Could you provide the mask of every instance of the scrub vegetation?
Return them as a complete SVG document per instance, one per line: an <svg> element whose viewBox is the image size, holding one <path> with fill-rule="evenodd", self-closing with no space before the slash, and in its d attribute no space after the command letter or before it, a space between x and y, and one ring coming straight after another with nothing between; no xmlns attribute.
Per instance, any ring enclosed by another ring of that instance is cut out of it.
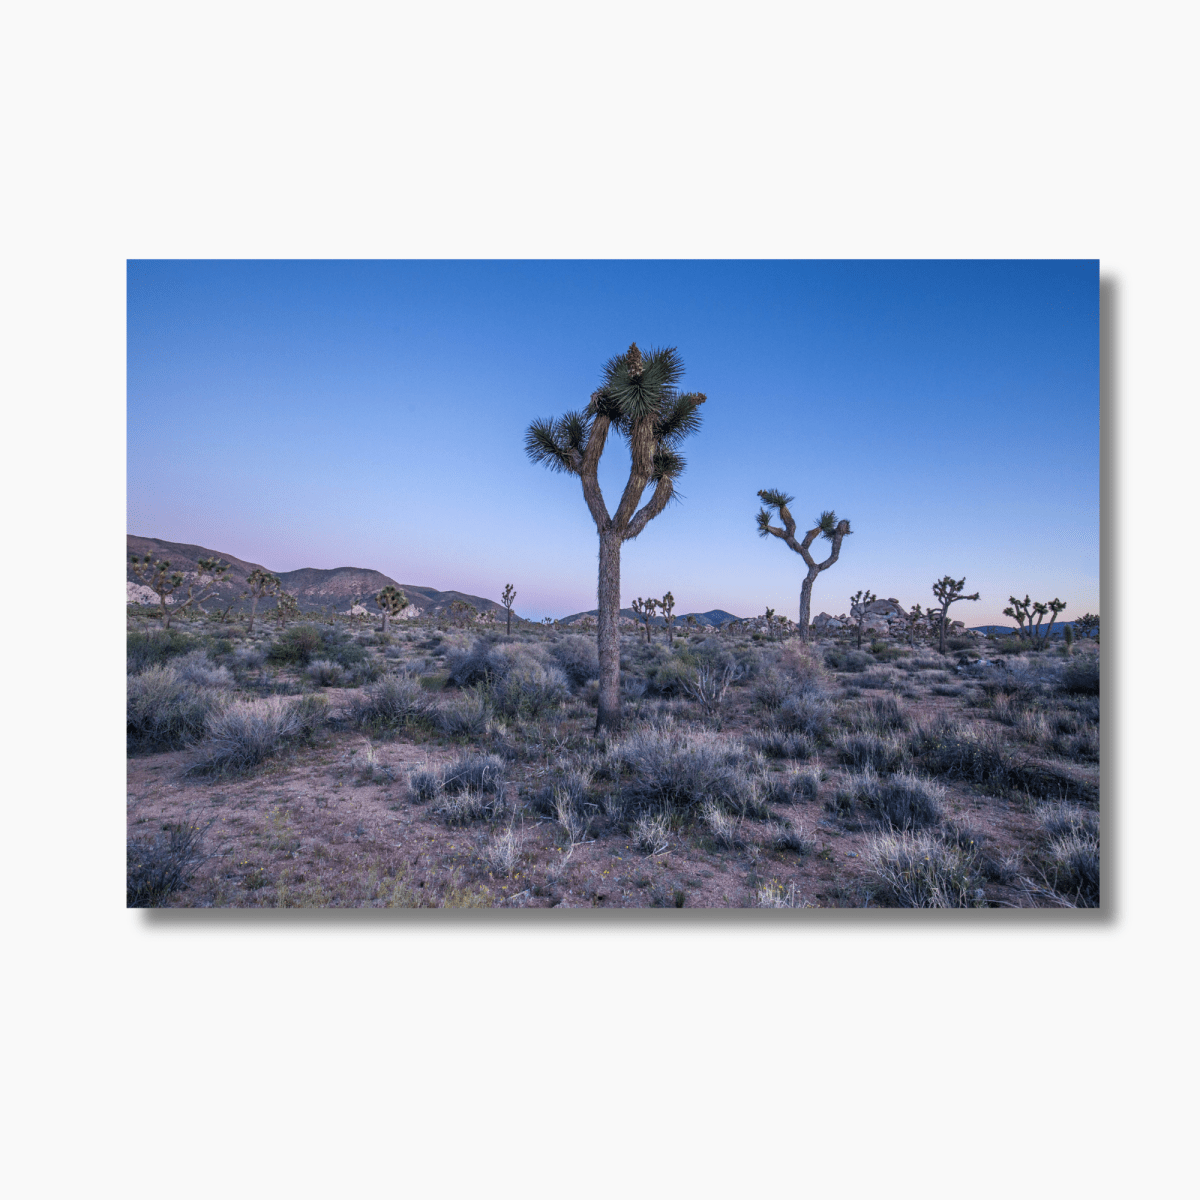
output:
<svg viewBox="0 0 1200 1200"><path fill-rule="evenodd" d="M620 723L596 732L602 673L594 634L521 622L514 633L430 619L346 617L230 623L200 612L176 614L169 628L151 608L131 610L128 635L129 905L201 907L623 907L906 908L1095 907L1100 903L1099 738L1100 644L1095 638L1008 654L990 639L940 655L940 622L924 644L880 635L860 651L853 627L828 635L766 636L749 623L725 629L618 626Z"/></svg>

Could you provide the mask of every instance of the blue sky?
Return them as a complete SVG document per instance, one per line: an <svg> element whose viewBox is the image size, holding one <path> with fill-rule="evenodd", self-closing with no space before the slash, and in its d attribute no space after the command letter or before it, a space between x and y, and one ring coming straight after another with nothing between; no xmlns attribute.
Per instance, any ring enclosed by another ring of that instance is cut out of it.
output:
<svg viewBox="0 0 1200 1200"><path fill-rule="evenodd" d="M584 406L606 358L628 347L677 346L686 365L685 389L707 392L703 427L683 448L689 463L676 502L623 550L622 602L672 589L680 612L718 608L749 616L769 606L796 618L802 562L781 543L756 536L757 489L772 486L794 494L798 522L830 507L853 522L840 559L815 585L813 611L842 612L858 588L927 605L933 580L951 573L983 596L952 611L971 625L1000 620L1009 593L1067 600L1066 619L1099 607L1098 263L1078 261L130 262L128 270L128 531L206 546L278 569L373 567L403 582L497 597L507 581L517 586L517 612L537 619L595 607L596 534L576 480L528 463L522 441L529 420ZM610 510L615 507L629 459L611 444L600 473Z"/></svg>

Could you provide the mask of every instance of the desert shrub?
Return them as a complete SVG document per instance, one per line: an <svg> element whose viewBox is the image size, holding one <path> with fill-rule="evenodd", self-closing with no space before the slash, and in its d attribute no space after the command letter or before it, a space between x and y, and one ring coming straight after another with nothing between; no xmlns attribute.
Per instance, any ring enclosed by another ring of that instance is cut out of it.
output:
<svg viewBox="0 0 1200 1200"><path fill-rule="evenodd" d="M893 735L880 735L869 732L846 734L835 741L834 750L838 760L860 770L870 769L881 772L892 772L900 768L907 757L907 748L899 738Z"/></svg>
<svg viewBox="0 0 1200 1200"><path fill-rule="evenodd" d="M560 668L571 683L580 687L600 675L596 641L580 636L568 636L558 641L551 649L551 653Z"/></svg>
<svg viewBox="0 0 1200 1200"><path fill-rule="evenodd" d="M642 814L631 826L630 833L638 849L649 855L659 854L666 851L670 844L670 831L668 822L663 815Z"/></svg>
<svg viewBox="0 0 1200 1200"><path fill-rule="evenodd" d="M410 777L409 782L411 797L414 803L426 803L436 799L442 794L444 777L442 769L425 769L414 772Z"/></svg>
<svg viewBox="0 0 1200 1200"><path fill-rule="evenodd" d="M503 658L497 654L496 644L484 636L476 640L470 650L452 650L447 659L449 685L462 688L472 687L478 684L486 684L504 671L506 664Z"/></svg>
<svg viewBox="0 0 1200 1200"><path fill-rule="evenodd" d="M313 659L308 665L306 672L310 679L319 686L341 686L346 680L346 671L341 664L325 659Z"/></svg>
<svg viewBox="0 0 1200 1200"><path fill-rule="evenodd" d="M131 754L180 749L204 736L210 717L219 712L225 701L221 694L184 680L173 666L150 666L139 674L127 676L127 752Z"/></svg>
<svg viewBox="0 0 1200 1200"><path fill-rule="evenodd" d="M434 810L450 827L467 825L477 821L494 819L505 814L507 806L503 792L492 794L465 789L457 792L443 791Z"/></svg>
<svg viewBox="0 0 1200 1200"><path fill-rule="evenodd" d="M360 729L368 727L379 732L396 730L426 722L433 705L431 697L415 678L405 675L388 677L352 697L349 708L349 717L352 724Z"/></svg>
<svg viewBox="0 0 1200 1200"><path fill-rule="evenodd" d="M669 698L676 698L686 695L689 687L695 684L696 674L694 668L678 658L671 658L654 669L648 677L648 690L650 694Z"/></svg>
<svg viewBox="0 0 1200 1200"><path fill-rule="evenodd" d="M1062 676L1062 687L1067 693L1100 695L1100 667L1098 657L1076 658L1067 664Z"/></svg>
<svg viewBox="0 0 1200 1200"><path fill-rule="evenodd" d="M238 646L233 653L233 662L235 670L247 670L258 669L262 667L266 658L265 650L256 646Z"/></svg>
<svg viewBox="0 0 1200 1200"><path fill-rule="evenodd" d="M514 664L498 678L492 681L489 690L494 705L504 716L535 718L558 707L570 695L566 677L558 667L546 667L536 662L519 662Z"/></svg>
<svg viewBox="0 0 1200 1200"><path fill-rule="evenodd" d="M208 826L187 821L168 825L152 839L143 837L127 839L127 908L157 907L165 905L172 894L185 885L190 875L189 869L200 860L203 838Z"/></svg>
<svg viewBox="0 0 1200 1200"><path fill-rule="evenodd" d="M789 733L776 730L769 730L762 734L748 736L745 741L749 748L771 758L783 758L804 761L810 758L816 751L815 742L804 733Z"/></svg>
<svg viewBox="0 0 1200 1200"><path fill-rule="evenodd" d="M898 646L878 641L873 641L869 650L878 662L893 663L909 655L910 651Z"/></svg>
<svg viewBox="0 0 1200 1200"><path fill-rule="evenodd" d="M729 815L725 809L713 802L708 802L703 805L700 814L701 819L713 841L721 848L734 850L745 847L745 841L741 833L740 822Z"/></svg>
<svg viewBox="0 0 1200 1200"><path fill-rule="evenodd" d="M1040 829L1047 837L1055 838L1073 834L1078 834L1097 839L1099 835L1098 816L1095 812L1073 804L1063 803L1055 803L1038 807L1035 814Z"/></svg>
<svg viewBox="0 0 1200 1200"><path fill-rule="evenodd" d="M861 688L871 690L883 690L895 686L898 677L886 668L863 672L855 682Z"/></svg>
<svg viewBox="0 0 1200 1200"><path fill-rule="evenodd" d="M987 906L975 854L959 845L946 843L931 833L888 832L877 835L870 840L864 850L864 858L873 873L879 898L895 906L909 908L962 908Z"/></svg>
<svg viewBox="0 0 1200 1200"><path fill-rule="evenodd" d="M803 826L795 827L789 822L775 822L768 830L768 839L772 848L781 851L794 853L803 856L814 853L817 847L814 838L808 834Z"/></svg>
<svg viewBox="0 0 1200 1200"><path fill-rule="evenodd" d="M638 811L689 814L709 802L727 810L741 812L753 802L756 767L745 747L732 739L712 734L686 734L671 728L651 728L636 732L607 749L608 769L621 778L628 803Z"/></svg>
<svg viewBox="0 0 1200 1200"><path fill-rule="evenodd" d="M897 830L910 830L937 824L942 820L945 789L938 784L907 772L900 772L883 778L868 770L850 778L848 787L853 799L883 824Z"/></svg>
<svg viewBox="0 0 1200 1200"><path fill-rule="evenodd" d="M1035 745L1039 745L1049 740L1050 735L1049 726L1044 713L1032 711L1024 711L1017 716L1013 724L1014 730L1021 740Z"/></svg>
<svg viewBox="0 0 1200 1200"><path fill-rule="evenodd" d="M209 687L229 687L235 682L227 666L214 664L204 650L193 650L174 661L172 665L182 679L193 684Z"/></svg>
<svg viewBox="0 0 1200 1200"><path fill-rule="evenodd" d="M825 651L824 661L826 666L833 670L843 672L861 672L874 665L874 661L870 655L860 651L838 647L833 647Z"/></svg>
<svg viewBox="0 0 1200 1200"><path fill-rule="evenodd" d="M137 674L152 666L163 665L173 658L189 653L195 646L195 640L176 628L145 633L134 631L127 633L127 672Z"/></svg>
<svg viewBox="0 0 1200 1200"><path fill-rule="evenodd" d="M1048 854L1052 867L1052 887L1079 907L1098 907L1100 896L1100 853L1098 839L1077 831L1050 840Z"/></svg>
<svg viewBox="0 0 1200 1200"><path fill-rule="evenodd" d="M474 790L483 793L496 793L501 786L505 769L504 761L496 755L484 754L469 754L444 768L443 787L448 792Z"/></svg>
<svg viewBox="0 0 1200 1200"><path fill-rule="evenodd" d="M765 710L776 710L789 695L793 683L775 668L770 668L761 674L760 678L752 692L753 702Z"/></svg>
<svg viewBox="0 0 1200 1200"><path fill-rule="evenodd" d="M1097 788L1087 781L1077 779L1062 769L1024 759L993 729L944 720L932 725L919 727L914 733L910 745L927 771L994 789L1023 793L1035 798L1095 799Z"/></svg>
<svg viewBox="0 0 1200 1200"><path fill-rule="evenodd" d="M481 856L484 862L492 871L510 877L520 864L522 857L522 842L515 829L510 827L502 832L494 835L483 844L481 852Z"/></svg>
<svg viewBox="0 0 1200 1200"><path fill-rule="evenodd" d="M834 707L825 689L818 684L807 684L793 689L780 704L771 717L771 726L775 729L791 733L799 733L817 740L826 733L833 719Z"/></svg>
<svg viewBox="0 0 1200 1200"><path fill-rule="evenodd" d="M484 697L475 692L456 697L436 712L436 726L445 734L456 737L477 738L484 736L488 730L490 722L488 709Z"/></svg>
<svg viewBox="0 0 1200 1200"><path fill-rule="evenodd" d="M849 714L851 726L856 730L873 732L906 731L910 726L911 722L906 710L902 708L894 696L874 698L859 705Z"/></svg>
<svg viewBox="0 0 1200 1200"><path fill-rule="evenodd" d="M324 643L321 628L310 624L302 624L289 627L272 643L267 652L268 661L278 664L291 664L306 666L323 647Z"/></svg>
<svg viewBox="0 0 1200 1200"><path fill-rule="evenodd" d="M772 879L770 882L759 886L756 893L756 907L766 909L807 908L813 907L810 903L798 896L795 881L785 889L778 880Z"/></svg>
<svg viewBox="0 0 1200 1200"><path fill-rule="evenodd" d="M941 696L954 697L964 696L966 690L962 685L956 684L935 684L931 689L932 694Z"/></svg>
<svg viewBox="0 0 1200 1200"><path fill-rule="evenodd" d="M561 794L565 793L570 806L581 810L589 804L588 794L593 778L593 771L586 766L563 766L548 783L531 793L528 800L528 806L537 816L555 820ZM620 820L624 815L624 806L618 804L605 814L611 819Z"/></svg>
<svg viewBox="0 0 1200 1200"><path fill-rule="evenodd" d="M191 773L211 775L241 774L250 770L286 748L311 740L325 719L327 707L325 699L311 696L288 702L277 696L262 700L236 702L214 716L208 722L207 739L200 749L200 755L188 768Z"/></svg>

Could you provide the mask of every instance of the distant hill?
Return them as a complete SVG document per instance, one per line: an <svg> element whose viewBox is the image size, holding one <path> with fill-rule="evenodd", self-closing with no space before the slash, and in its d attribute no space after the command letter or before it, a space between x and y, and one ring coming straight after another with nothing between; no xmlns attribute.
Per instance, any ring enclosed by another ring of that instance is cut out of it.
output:
<svg viewBox="0 0 1200 1200"><path fill-rule="evenodd" d="M677 630L686 625L688 616L694 616L698 625L708 627L717 627L728 622L741 619L723 610L715 609L704 613L676 614L674 618L674 626ZM569 625L588 617L596 618L599 610L589 610L565 617L559 620L559 625ZM640 623L644 620L630 608L621 608L620 618ZM665 618L656 615L650 618L652 626L665 627Z"/></svg>
<svg viewBox="0 0 1200 1200"><path fill-rule="evenodd" d="M284 589L296 597L302 612L334 611L347 612L356 601L372 614L381 613L374 598L388 584L399 587L422 616L439 616L447 612L455 600L465 601L481 612L492 611L502 616L505 610L498 602L454 590L442 591L422 585L402 584L375 570L352 567L329 569L302 568L291 572L274 571L260 564L245 561L228 553L196 545L176 543L154 538L127 535L127 553L141 557L150 554L157 560L164 560L183 572L196 571L199 559L216 557L231 564L231 570L212 598L205 602L205 608L211 610L232 604L235 611L248 610L249 602L240 599L249 575L257 568L278 576ZM128 582L137 583L136 578L127 570ZM267 601L261 608L273 608L273 602ZM186 597L186 585L180 594Z"/></svg>

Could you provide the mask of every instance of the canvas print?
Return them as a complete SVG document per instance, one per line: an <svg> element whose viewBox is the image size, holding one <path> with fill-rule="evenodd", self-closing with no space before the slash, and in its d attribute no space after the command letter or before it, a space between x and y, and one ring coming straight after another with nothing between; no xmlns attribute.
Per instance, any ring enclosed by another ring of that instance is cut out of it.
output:
<svg viewBox="0 0 1200 1200"><path fill-rule="evenodd" d="M1100 902L1099 264L1095 261L688 261L132 261L128 264L127 905L138 908L959 909L1097 908Z"/></svg>

